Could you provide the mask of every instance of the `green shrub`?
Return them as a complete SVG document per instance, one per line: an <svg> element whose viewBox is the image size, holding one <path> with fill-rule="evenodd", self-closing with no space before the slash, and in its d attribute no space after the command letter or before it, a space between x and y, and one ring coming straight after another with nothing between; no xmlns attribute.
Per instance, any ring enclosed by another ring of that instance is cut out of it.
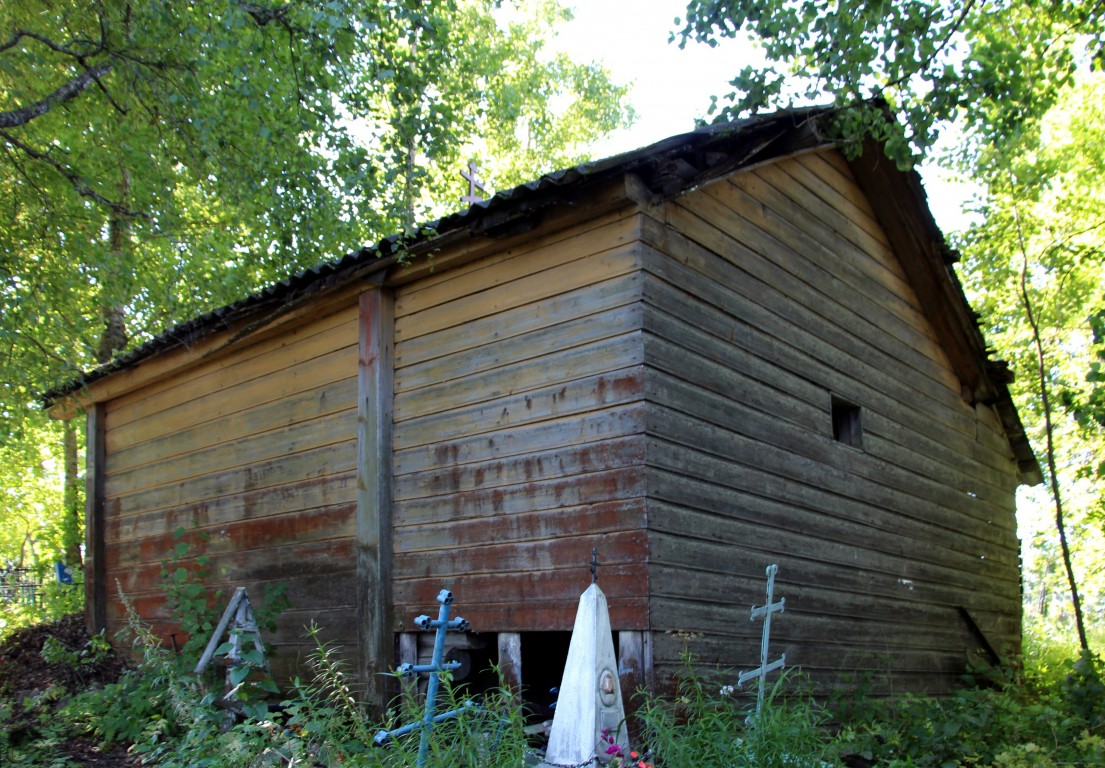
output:
<svg viewBox="0 0 1105 768"><path fill-rule="evenodd" d="M758 714L754 695L736 695L732 686L723 684L725 677L714 675L708 677L695 670L687 656L673 699L648 695L637 712L644 745L656 768L681 768L688 765L697 768L738 768L745 766L760 768L790 768L821 767L828 740L823 727L826 721L825 712L809 695L796 689L797 675L784 675L770 689Z"/></svg>
<svg viewBox="0 0 1105 768"><path fill-rule="evenodd" d="M882 702L868 701L852 708L834 742L837 755L857 755L886 768L957 768L969 766L997 766L1003 768L1061 765L1105 765L1105 686L1102 681L1102 664L1096 657L1086 655L1060 664L1052 657L1042 672L1030 666L1022 674L995 678L988 687L964 687L945 697L905 696Z"/></svg>

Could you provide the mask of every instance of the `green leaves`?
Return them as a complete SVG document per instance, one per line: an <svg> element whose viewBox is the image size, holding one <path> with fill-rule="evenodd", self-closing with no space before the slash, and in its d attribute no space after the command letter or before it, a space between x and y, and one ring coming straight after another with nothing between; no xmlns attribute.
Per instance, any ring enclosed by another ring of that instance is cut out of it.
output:
<svg viewBox="0 0 1105 768"><path fill-rule="evenodd" d="M1000 144L1009 136L1030 128L1046 112L1076 70L1078 55L1087 37L1099 42L1105 29L1105 7L1087 3L990 3L967 0L946 4L914 0L882 0L874 3L843 0L839 2L758 0L737 3L726 0L694 0L688 6L688 20L681 33L684 45L690 39L716 43L719 39L748 36L758 41L770 60L780 63L790 81L784 87L776 71L744 71L734 82L740 92L721 113L722 118L791 103L798 99L829 101L849 112L880 100L894 105L898 121L886 124L896 135L895 160L914 162L932 149L939 122L956 122L989 144ZM869 118L841 121L840 128L862 129ZM847 132L841 136L850 143L858 136Z"/></svg>
<svg viewBox="0 0 1105 768"><path fill-rule="evenodd" d="M496 0L306 0L297 3L56 0L6 0L0 4L0 116L34 105L90 69L109 66L94 81L21 124L0 129L0 447L29 438L57 445L59 431L47 429L37 396L98 363L108 317L124 320L127 349L201 312L224 305L287 276L459 207L463 182L457 173L472 155L499 188L582 159L592 139L628 120L623 91L603 70L540 52L565 10L550 0L523 1L512 24L500 23ZM15 490L30 465L39 471L53 459L31 445L0 455L2 485ZM60 505L45 488L37 501L56 511ZM2 556L13 556L18 545L0 536Z"/></svg>

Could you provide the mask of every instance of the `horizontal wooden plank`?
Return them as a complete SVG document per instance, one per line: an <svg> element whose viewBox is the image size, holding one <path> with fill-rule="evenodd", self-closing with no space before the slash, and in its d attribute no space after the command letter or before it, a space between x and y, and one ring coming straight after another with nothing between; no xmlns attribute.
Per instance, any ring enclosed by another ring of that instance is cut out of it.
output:
<svg viewBox="0 0 1105 768"><path fill-rule="evenodd" d="M885 595L898 595L901 599L932 600L968 605L975 604L974 597L984 593L994 598L1020 599L1016 562L983 561L976 551L964 551L958 541L951 544L905 533L898 535L843 519L829 511L818 513L746 494L734 494L731 505L711 510L682 507L673 502L652 502L658 513L650 518L652 531L672 538L662 540L674 562L695 568L692 557L711 544L698 545L699 540L714 544L713 554L720 554L722 544L736 547L750 559L749 567L759 562L761 572L767 562L777 557L801 558L801 574L809 573L810 583L816 578L827 578L840 589L853 589L861 592L878 582ZM716 571L729 574L730 565L717 565ZM659 548L652 555L656 562L662 561ZM677 550L684 545L690 554L685 556ZM847 574L836 574L833 568L845 568Z"/></svg>
<svg viewBox="0 0 1105 768"><path fill-rule="evenodd" d="M1005 514L998 514L993 503L994 497L978 478L961 478L937 471L928 476L888 461L867 444L862 451L843 444L826 435L811 433L738 405L728 405L716 393L707 395L688 384L663 381L654 376L650 386L660 393L655 402L676 403L675 409L692 419L710 424L705 428L696 423L684 422L684 431L673 431L667 436L673 441L694 447L694 430L700 429L718 442L701 447L755 467L768 468L766 464L759 464L751 446L744 442L745 437L767 450L758 458L773 462L773 470L804 482L819 482L824 471L831 473L832 487L844 497L885 505L890 509L905 509L918 504L935 506L949 514L937 514L934 519L986 539L982 528L1013 531L1016 523L1009 514L1011 507L1004 507ZM852 481L863 486L850 494L846 486ZM996 497L1009 504L1012 497L1003 493ZM730 446L738 453L725 454L725 448ZM966 515L960 521L955 514Z"/></svg>
<svg viewBox="0 0 1105 768"><path fill-rule="evenodd" d="M707 248L725 254L745 275L713 277L716 281L741 288L742 295L757 305L757 324L783 341L803 349L812 357L842 371L849 371L859 378L870 377L889 393L901 400L934 400L950 411L962 406L958 386L954 392L948 390L948 381L938 381L929 377L938 369L916 355L904 352L902 345L892 343L866 318L849 311L840 314L830 299L812 295L810 287L800 288L796 280L728 236L719 234L695 215L687 212L679 215L680 225L692 239L701 241ZM682 242L677 241L661 247L667 249L686 249ZM704 263L713 260L711 256L697 261Z"/></svg>
<svg viewBox="0 0 1105 768"><path fill-rule="evenodd" d="M813 201L805 198L796 199L801 189L785 174L775 178L776 184L790 184L780 188L767 181L768 169L763 172L748 173L734 179L732 185L743 194L727 196L723 199L764 232L803 256L811 266L833 275L839 281L822 285L822 291L845 300L855 309L868 301L880 327L893 337L930 359L940 360L943 355L934 330L893 253L879 245L872 253L861 249L834 229L843 219L837 211L821 210L817 216L802 205ZM842 285L847 287L848 294L841 293Z"/></svg>
<svg viewBox="0 0 1105 768"><path fill-rule="evenodd" d="M468 322L404 341L396 346L395 365L398 370L447 355L454 355L484 343L489 339L509 339L536 331L570 318L582 317L629 305L640 299L642 278L639 272L633 272L603 280L545 298L533 303L518 306L493 315L472 319Z"/></svg>
<svg viewBox="0 0 1105 768"><path fill-rule="evenodd" d="M106 543L130 540L172 531L182 528L188 530L211 530L239 520L282 515L308 509L352 503L355 499L356 483L356 472L352 468L344 474L310 478L301 482L262 488L242 493L232 494L166 509L159 508L125 516L106 515L104 539Z"/></svg>
<svg viewBox="0 0 1105 768"><path fill-rule="evenodd" d="M534 601L525 593L520 593L516 601L476 605L469 609L462 605L459 609L462 616L470 621L476 632L523 632L538 631L571 632L578 608L576 601ZM644 630L647 626L647 603L642 599L608 600L608 609L612 630ZM404 615L415 615L425 612L427 604L424 600L397 605L397 611ZM433 586L427 583L427 589Z"/></svg>
<svg viewBox="0 0 1105 768"><path fill-rule="evenodd" d="M569 292L583 286L625 275L636 271L638 266L638 248L635 242L624 246L596 252L589 251L580 253L575 261L545 271L519 278L508 284L434 305L413 315L400 314L397 307L396 324L396 339L397 345L419 336L450 328Z"/></svg>
<svg viewBox="0 0 1105 768"><path fill-rule="evenodd" d="M888 280L887 285L907 286L908 282L904 272L893 258L890 245L868 205L865 211L857 211L850 201L859 199L866 205L862 192L853 180L849 187L839 190L826 190L808 167L809 158L792 158L784 161L759 167L755 173L817 219L828 224L833 231L873 259L886 274L882 278ZM731 177L734 183L742 183L748 174ZM908 296L903 295L901 300L906 301ZM913 304L919 310L919 304Z"/></svg>
<svg viewBox="0 0 1105 768"><path fill-rule="evenodd" d="M442 443L509 428L519 429L537 423L609 408L641 400L644 396L644 367L637 364L620 370L616 367L624 361L613 355L607 359L613 368L587 376L577 369L580 375L575 378L547 382L544 386L510 393L491 400L407 420L396 426L394 444L397 451L429 443ZM540 374L539 366L532 372Z"/></svg>
<svg viewBox="0 0 1105 768"><path fill-rule="evenodd" d="M644 439L638 435L551 449L518 456L503 457L493 461L453 465L433 466L422 472L400 475L395 480L393 498L399 501L430 497L438 497L454 493L522 484L644 464L645 456Z"/></svg>
<svg viewBox="0 0 1105 768"><path fill-rule="evenodd" d="M860 517L866 510L862 506L826 505L819 510L793 505L786 497L808 495L797 491L773 493L771 487L757 486L757 495L728 490L718 484L691 480L673 473L662 473L650 479L650 490L655 487L655 498L696 510L705 516L695 518L695 525L712 533L717 540L744 545L761 557L769 558L781 552L777 541L794 537L806 526L815 534L841 530L836 521L847 518L850 511ZM886 537L876 528L868 534L871 544L862 548L858 543L836 542L812 538L796 541L791 545L795 552L815 561L821 560L858 566L863 562L873 562L887 573L912 580L927 581L929 586L940 583L968 584L970 589L981 589L982 583L972 584L972 579L985 578L992 593L1011 595L1019 592L1012 550L980 546L972 552L964 542L934 544L930 538L916 538L911 549L903 551L908 545L901 539ZM688 531L682 534L688 539L695 535ZM819 541L825 542L820 549L813 544ZM779 531L790 531L789 538Z"/></svg>
<svg viewBox="0 0 1105 768"><path fill-rule="evenodd" d="M827 388L780 366L775 362L748 351L745 345L714 335L715 324L725 325L725 318L717 315L714 309L686 296L666 282L655 281L649 286L661 308L647 313L646 330L651 334L646 348L650 365L657 369L675 374L725 396L743 408L754 409L818 434L829 433L831 425L827 417L831 395Z"/></svg>
<svg viewBox="0 0 1105 768"><path fill-rule="evenodd" d="M866 697L899 696L904 692L947 693L962 687L962 676L966 669L967 654L963 652L936 652L921 650L904 650L898 653L832 646L822 650L803 645L798 659L793 651L787 654L791 677L784 690L801 690L822 696L839 695L852 684ZM758 657L735 656L729 637L706 635L686 641L679 636L658 635L653 648L654 678L659 689L673 690L686 671L687 653L696 670L720 668L729 674L718 673L714 678L718 686L735 684L738 671L750 669L758 664ZM750 708L755 706L755 686L749 686L747 691L738 693Z"/></svg>
<svg viewBox="0 0 1105 768"><path fill-rule="evenodd" d="M926 562L926 557L912 553L908 556L876 551L876 544L825 542L823 553L818 548L817 531L787 530L785 526L746 522L727 524L706 518L695 532L672 530L670 523L651 540L653 594L658 597L693 600L699 602L738 600L742 603L762 600L765 565L777 563L789 587L796 589L828 589L834 593L833 601L858 601L861 611L864 601L888 600L916 606L922 604L992 610L1005 615L1018 615L1020 600L1015 568L994 569L983 579L942 565ZM718 560L726 549L731 554L727 560ZM670 515L673 519L684 520L686 516Z"/></svg>
<svg viewBox="0 0 1105 768"><path fill-rule="evenodd" d="M355 410L349 409L274 430L237 439L230 442L123 471L106 473L108 486L113 494L122 495L155 488L164 485L200 479L212 474L222 474L237 468L281 460L285 456L321 448L328 445L340 444L356 438L357 415Z"/></svg>
<svg viewBox="0 0 1105 768"><path fill-rule="evenodd" d="M994 519L993 510L985 501L882 461L876 456L841 444L827 436L814 434L779 422L773 423L770 418L681 381L656 375L648 380L655 393L653 402L671 404L669 408L656 408L649 422L657 433L696 452L709 452L694 460L708 467L728 461L832 492L842 498L859 501L914 517L922 517L944 528L983 541L997 542L1008 539L1013 530L1009 520Z"/></svg>
<svg viewBox="0 0 1105 768"><path fill-rule="evenodd" d="M924 403L901 391L896 398L893 384L866 368L854 373L839 368L834 362L820 360L800 347L787 344L768 331L786 327L774 318L762 322L759 306L670 260L659 257L647 261L660 278L646 283L646 300L652 308L646 315L646 327L651 332L756 378L772 389L796 395L813 406L827 409L829 392L863 405L864 430L872 429L896 440L904 448L957 467L959 473L976 478L970 485L980 482L1005 486L1011 463L1008 440L978 440L977 411L963 402L955 412L938 421ZM955 430L942 429L939 424L956 417L967 425ZM697 302L690 294L674 286L688 286L703 301ZM799 416L792 407L780 412L783 418ZM693 326L678 318L694 316Z"/></svg>
<svg viewBox="0 0 1105 768"><path fill-rule="evenodd" d="M567 319L522 335L500 339L502 328L493 330L482 345L396 370L394 380L395 392L407 392L457 379L467 378L526 361L556 356L563 350L601 341L638 330L641 326L643 309L640 304L628 304L599 313L592 313Z"/></svg>
<svg viewBox="0 0 1105 768"><path fill-rule="evenodd" d="M436 443L425 443L397 449L393 455L393 467L396 474L421 471L436 465L449 465L496 460L503 457L532 453L543 449L568 446L644 432L645 407L640 401L628 404L543 421L522 428L512 427L469 435L464 438ZM401 437L402 429L397 427L394 440L402 446L414 441Z"/></svg>
<svg viewBox="0 0 1105 768"><path fill-rule="evenodd" d="M821 689L823 694L847 684L842 679L862 685L865 690L872 689L872 695L919 690L899 687L901 680L921 676L937 682L943 675L948 689L961 685L969 653L969 648L931 650L923 648L892 649L887 643L873 647L859 642L848 642L844 636L830 639L827 643L773 646L775 654L786 653L790 675L829 686L829 690ZM697 669L722 668L730 671L730 684L735 683L736 673L758 666L758 645L755 641L734 643L729 636L693 632L690 640L683 639L686 635L656 634L653 655L658 677L685 672L685 664L680 668L679 660L688 653Z"/></svg>
<svg viewBox="0 0 1105 768"><path fill-rule="evenodd" d="M58 417L71 417L74 413L65 409L79 406L86 407L89 402L105 402L121 398L132 392L154 386L169 379L175 380L190 370L200 361L214 361L223 355L237 353L239 344L251 345L273 337L281 337L292 326L302 324L305 318L315 319L356 305L358 295L364 290L362 285L354 284L328 292L317 301L271 313L266 316L246 319L233 328L215 332L188 345L175 347L145 360L142 365L119 372L92 383L58 411Z"/></svg>
<svg viewBox="0 0 1105 768"><path fill-rule="evenodd" d="M478 461L476 455L452 462L446 456L453 449L441 447L458 441L467 444L482 434L512 429L521 432L538 430L545 435L546 443L535 439L515 440L513 450L491 454L500 460L505 456L522 455L522 472L532 474L535 468L531 462L541 458L534 455L547 447L557 453L578 445L592 444L597 438L612 438L622 433L609 431L591 436L586 424L590 423L593 414L621 409L644 399L644 371L640 366L585 378L469 408L441 414L437 417L402 424L395 443L405 446L435 440L435 462L419 464L423 471ZM419 470L405 461L396 467L396 474L404 485L408 469ZM580 458L589 462L589 453Z"/></svg>
<svg viewBox="0 0 1105 768"><path fill-rule="evenodd" d="M677 207L668 218L680 231L754 275L774 290L762 296L787 314L789 321L816 334L829 348L838 350L857 360L865 360L904 384L913 386L921 395L951 403L947 390L959 397L959 383L955 381L949 363L927 357L892 334L891 329L903 335L911 332L901 320L883 311L834 274L832 266L840 264L833 254L822 254L822 265L812 260L818 249L808 240L801 252L776 237L780 231L769 232L742 214L742 209L757 205L730 185L714 185L683 207ZM780 223L781 232L793 233L793 229Z"/></svg>
<svg viewBox="0 0 1105 768"><path fill-rule="evenodd" d="M784 168L797 163L778 163L733 176L728 183L741 194L732 195L732 189L719 196L762 230L806 256L823 268L835 261L838 268L838 277L893 315L915 320L911 324L921 331L926 324L920 304L901 267L889 246L864 232L839 208L828 204L795 181Z"/></svg>
<svg viewBox="0 0 1105 768"><path fill-rule="evenodd" d="M309 578L349 572L354 568L356 545L351 538L325 540L298 545L293 543L280 548L258 551L241 551L232 554L215 554L206 569L212 576L206 583L213 592L225 585L259 582L290 582L300 578ZM160 562L127 567L117 564L113 547L107 547L108 570L119 582L119 587L124 593L138 599L162 593ZM193 555L172 562L172 568L182 567L189 571L197 567Z"/></svg>
<svg viewBox="0 0 1105 768"><path fill-rule="evenodd" d="M638 465L618 469L594 472L517 485L452 493L443 498L433 497L395 502L392 514L397 536L400 528L442 520L444 516L451 521L475 518L486 518L538 510L551 510L643 496L645 490L645 467ZM570 523L565 522L565 532L571 529Z"/></svg>
<svg viewBox="0 0 1105 768"><path fill-rule="evenodd" d="M841 396L853 402L891 403L905 410L905 416L912 418L914 413L924 414L916 419L918 431L923 431L922 424L936 420L951 430L961 432L964 453L970 453L976 434L972 409L955 393L944 391L937 401L930 396L940 391L931 387L927 393L914 388L914 374L889 376L885 369L889 364L873 350L858 348L842 334L839 348L819 333L820 324L805 319L802 310L771 287L747 274L718 278L718 256L668 230L648 230L648 236L659 248L673 255L673 259L645 256L648 269L676 284L693 276L673 265L683 263L708 279L697 279L694 291L712 305L723 308L739 320L742 334L732 336L735 342L748 343L762 339L777 350L764 349L763 357L776 360L789 370L806 375L815 372Z"/></svg>
<svg viewBox="0 0 1105 768"><path fill-rule="evenodd" d="M193 529L179 539L172 530L159 534L113 543L111 561L114 567L125 567L174 559L174 548L180 540L188 543L190 556L233 555L240 551L262 551L310 542L355 536L354 505L350 503L345 505L299 510L290 514L249 519L226 524L216 529ZM278 556L295 558L285 549L281 549Z"/></svg>
<svg viewBox="0 0 1105 768"><path fill-rule="evenodd" d="M503 366L481 374L449 381L409 392L396 392L394 410L397 425L405 420L534 390L547 389L550 385L566 383L589 376L641 364L643 360L643 346L639 332L632 332L571 348L553 351L545 356Z"/></svg>
<svg viewBox="0 0 1105 768"><path fill-rule="evenodd" d="M397 588L400 582L411 577L454 580L479 574L501 574L505 582L515 574L526 574L565 568L586 568L591 559L592 548L598 548L600 561L610 564L644 562L647 556L647 535L642 531L594 534L578 530L574 534L539 542L519 542L499 543L482 541L458 543L456 547L442 550L411 553L395 553L394 572Z"/></svg>
<svg viewBox="0 0 1105 768"><path fill-rule="evenodd" d="M936 624L957 627L961 635L964 629L958 606L935 601L931 595L897 584L897 589L863 591L846 572L860 569L845 569L841 581L833 577L839 569L823 568L811 571L804 563L788 553L776 578L774 599L785 598L785 611L789 616L799 612L829 615L874 621L888 620L919 626L919 635ZM726 573L703 573L701 569L688 570L665 564L654 564L650 570L656 587L653 591L654 600L669 603L667 611L678 611L680 605L696 604L691 611L716 612L744 620L749 618L751 606L764 603L765 577L763 571L749 576L737 576ZM696 580L695 595L689 596L682 590L663 592L665 585L685 583L689 580ZM872 583L892 587L877 574L870 574ZM752 624L751 635L758 635L760 625ZM680 626L678 619L665 622L669 626ZM819 574L820 582L811 583L815 574ZM748 631L748 625L743 630L734 623L734 630Z"/></svg>
<svg viewBox="0 0 1105 768"><path fill-rule="evenodd" d="M446 303L498 287L578 261L593 254L624 246L637 240L638 215L631 209L623 209L585 223L569 231L556 232L544 237L538 236L524 246L505 250L455 269L440 272L399 289L396 296L396 318L411 316Z"/></svg>
<svg viewBox="0 0 1105 768"><path fill-rule="evenodd" d="M655 367L697 382L717 393L732 395L743 406L757 409L776 421L781 420L825 436L831 433L830 389L835 373L828 373L820 386L812 378L813 368L808 364L801 374L765 356L781 347L765 337L758 342L753 339L763 334L750 328L735 334L732 319L708 305L699 304L664 280L649 283L650 302L655 301L658 307L646 315L646 329L671 344L649 347L648 358ZM988 464L966 460L939 440L945 437L923 413L909 419L927 431L921 435L889 419L902 417L905 407L873 391L871 400L864 396L863 427L865 450L874 455L896 458L896 463L944 484L978 493L995 493L1004 499L1012 473L1008 458L998 469L999 457L990 456ZM973 455L982 450L979 445L956 432L949 435L952 443ZM898 442L878 441L880 430ZM692 316L697 320L693 325L680 318ZM729 331L729 338L716 335Z"/></svg>
<svg viewBox="0 0 1105 768"><path fill-rule="evenodd" d="M261 433L305 422L356 407L357 378L354 371L352 376L284 399L260 405L214 421L183 428L156 439L114 450L107 455L106 472L113 473L149 464L172 457L209 448Z"/></svg>
<svg viewBox="0 0 1105 768"><path fill-rule="evenodd" d="M451 581L447 588L453 592L458 611L476 612L482 606L515 602L540 604L561 603L577 607L582 593L591 583L589 560L592 554L587 551L587 561L562 563L559 568L505 574L487 573L464 574ZM605 562L600 553L600 564L597 572L601 588L610 602L647 597L648 574L645 562ZM442 586L431 578L419 576L396 579L396 601L399 608L406 604L413 606L423 603L423 609L436 602L436 597Z"/></svg>
<svg viewBox="0 0 1105 768"><path fill-rule="evenodd" d="M777 501L795 509L789 515L804 510L817 514L824 514L870 527L870 535L894 529L895 517L911 538L931 544L956 537L950 547L967 555L978 570L1015 565L1019 553L1014 532L962 519L960 514L918 502L907 506L886 503L876 497L853 491L844 482L826 483L808 475L797 476L753 467L746 462L736 463L704 457L692 457L677 448L669 449L660 442L650 445L650 455L657 474L649 479L650 497L709 511L754 506L758 509ZM824 479L833 473L819 476Z"/></svg>
<svg viewBox="0 0 1105 768"><path fill-rule="evenodd" d="M898 439L888 439L885 434L894 433L899 425L889 424L880 419L869 419L864 422L863 437L864 451L893 465L917 474L986 503L991 509L989 519L997 518L1003 527L1014 527L1010 519L1014 515L1017 476L1010 461L1008 470L1004 472L962 456L956 463L954 454L945 449L943 456L936 458L920 449L912 450L908 444L909 434L905 429L898 432ZM917 437L915 443L922 443L926 438Z"/></svg>
<svg viewBox="0 0 1105 768"><path fill-rule="evenodd" d="M501 262L515 260L529 253L576 239L581 235L637 214L636 205L625 197L623 183L613 182L617 189L614 193L619 199L584 212L571 205L572 210L545 211L541 227L515 236L482 238L483 242L476 244L469 243L455 249L464 253L434 253L422 269L415 265L392 272L387 283L410 291L432 289L459 276L495 267Z"/></svg>
<svg viewBox="0 0 1105 768"><path fill-rule="evenodd" d="M345 443L334 444L249 466L122 496L114 494L109 482L105 486L105 507L109 516L122 516L184 506L283 485L294 485L314 478L347 473L355 468L356 454L355 439Z"/></svg>
<svg viewBox="0 0 1105 768"><path fill-rule="evenodd" d="M355 374L358 362L356 345L342 348L260 378L253 379L221 389L193 393L190 397L176 398L153 416L117 426L108 417L106 437L108 450L113 451L241 412L264 403L278 402L332 383L346 379Z"/></svg>
<svg viewBox="0 0 1105 768"><path fill-rule="evenodd" d="M830 613L806 612L792 606L788 597L783 613L773 616L771 639L776 652L786 652L790 663L800 666L804 646L809 642L830 643L845 647L875 647L898 653L912 650L933 652L962 651L973 643L966 629L955 621L955 611L950 609L943 613L943 620L927 625L921 623L883 618L839 616ZM728 611L716 605L699 605L683 601L654 600L650 607L653 622L659 626L677 626L691 632L732 637L734 645L743 648L740 654L748 666L756 666L759 657L762 623L748 621L749 606L733 606ZM786 597L785 591L776 594Z"/></svg>
<svg viewBox="0 0 1105 768"><path fill-rule="evenodd" d="M215 392L283 370L356 343L357 335L355 303L339 312L313 318L296 327L258 343L244 343L210 361L198 361L175 375L113 400L107 406L112 424L119 426L160 413L168 407L193 398L196 393Z"/></svg>
<svg viewBox="0 0 1105 768"><path fill-rule="evenodd" d="M641 530L645 528L645 500L642 496L625 500L617 500L586 504L582 506L547 509L523 510L510 514L484 518L455 519L451 517L438 522L396 528L394 539L394 551L406 555L459 546L472 546L473 542L509 543L514 542L538 542L586 531L591 534Z"/></svg>
<svg viewBox="0 0 1105 768"><path fill-rule="evenodd" d="M795 178L804 186L831 206L845 213L848 219L889 248L889 241L870 203L860 188L845 159L837 152L814 153L796 159L798 162L786 163L784 170Z"/></svg>

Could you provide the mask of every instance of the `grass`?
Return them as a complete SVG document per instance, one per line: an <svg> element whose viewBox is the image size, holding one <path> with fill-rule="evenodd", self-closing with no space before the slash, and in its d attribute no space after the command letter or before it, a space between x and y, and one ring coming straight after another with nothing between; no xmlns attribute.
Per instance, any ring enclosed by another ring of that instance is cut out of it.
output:
<svg viewBox="0 0 1105 768"><path fill-rule="evenodd" d="M734 696L724 677L698 669L689 657L674 694L642 697L629 730L640 735L633 754L611 756L613 768L814 768L866 766L893 768L1050 768L1105 765L1105 687L1101 660L1091 656L1073 656L1030 644L1024 672L968 679L959 691L944 697L901 696L889 702L852 693L839 697L848 707L821 703L803 690L801 674L791 673L775 682L759 715L753 697ZM382 720L374 720L354 697L335 649L319 642L311 660L312 676L294 682L276 708L257 700L236 719L215 703L222 685L188 674L189 663L166 649L134 618L131 626L140 662L116 681L96 690L75 692L55 687L17 701L11 693L0 698L0 758L4 767L72 765L64 746L75 738L127 746L134 761L165 768L276 766L325 766L399 768L417 765L418 732L382 747L373 746L374 734L421 718L417 697L408 694L396 701ZM524 714L510 691L496 690L480 695L477 705L433 729L426 766L456 768L515 768L538 759L524 729ZM67 649L47 644L50 659L87 665L88 654L104 653L101 637L95 647ZM446 684L439 711L460 707L467 697L465 690Z"/></svg>

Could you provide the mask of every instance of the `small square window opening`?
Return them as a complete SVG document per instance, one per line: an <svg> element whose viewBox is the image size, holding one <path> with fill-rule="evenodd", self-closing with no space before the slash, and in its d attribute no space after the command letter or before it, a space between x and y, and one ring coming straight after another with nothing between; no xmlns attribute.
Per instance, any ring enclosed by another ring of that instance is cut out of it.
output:
<svg viewBox="0 0 1105 768"><path fill-rule="evenodd" d="M834 440L856 448L862 448L861 410L859 406L834 396L831 401L831 409L832 431Z"/></svg>

